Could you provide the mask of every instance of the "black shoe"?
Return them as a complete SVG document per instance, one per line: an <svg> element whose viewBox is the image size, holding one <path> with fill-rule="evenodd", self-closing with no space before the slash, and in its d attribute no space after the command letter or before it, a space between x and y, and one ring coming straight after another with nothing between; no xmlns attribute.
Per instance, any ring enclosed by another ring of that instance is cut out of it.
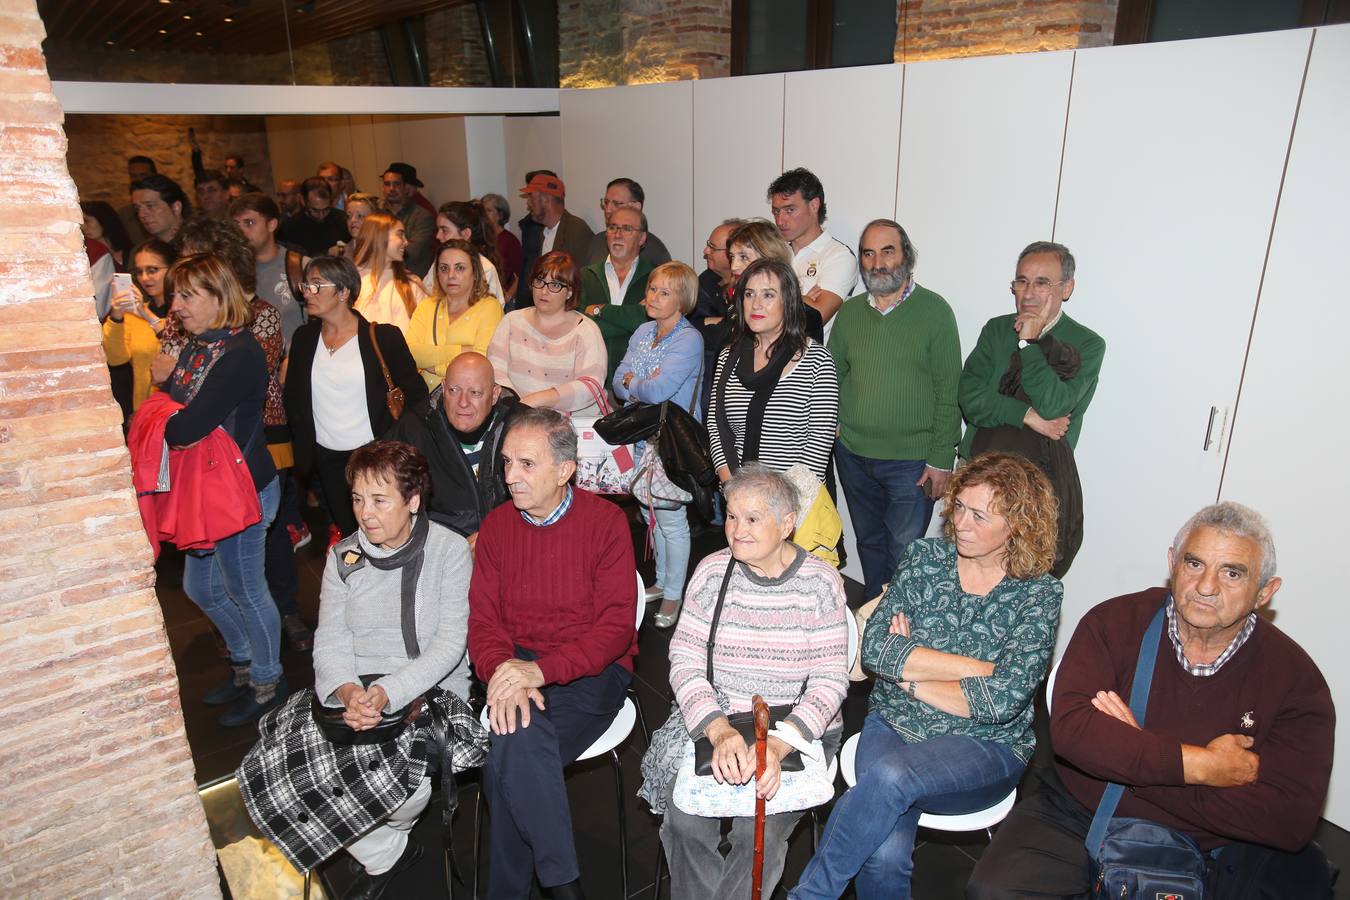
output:
<svg viewBox="0 0 1350 900"><path fill-rule="evenodd" d="M421 844L410 835L405 849L394 865L388 871L375 876L363 874L345 896L343 900L378 900L399 874L410 868L421 858L423 851Z"/></svg>
<svg viewBox="0 0 1350 900"><path fill-rule="evenodd" d="M279 706L286 700L288 693L286 680L283 675L275 687L275 691L269 700L262 702L258 700L256 690L251 687L246 689L247 693L232 707L218 718L220 724L227 727L243 726L254 722L267 712Z"/></svg>
<svg viewBox="0 0 1350 900"><path fill-rule="evenodd" d="M553 900L584 900L584 896L579 879L547 889L549 897Z"/></svg>
<svg viewBox="0 0 1350 900"><path fill-rule="evenodd" d="M246 680L241 686L236 681L236 673L232 670L224 679L224 680L204 696L202 701L208 705L215 706L229 704L238 700L251 690ZM244 671L246 674L248 664L244 664Z"/></svg>

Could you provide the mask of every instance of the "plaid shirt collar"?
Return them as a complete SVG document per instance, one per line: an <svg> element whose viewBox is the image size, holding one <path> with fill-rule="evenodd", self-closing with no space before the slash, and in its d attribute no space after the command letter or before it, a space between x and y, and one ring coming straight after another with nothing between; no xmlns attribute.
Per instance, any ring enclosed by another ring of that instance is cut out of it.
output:
<svg viewBox="0 0 1350 900"><path fill-rule="evenodd" d="M560 520L569 510L572 504L574 494L572 485L568 483L564 498L560 503L547 517L540 519L534 517L524 510L519 510L521 516L527 523L541 527L553 524Z"/></svg>
<svg viewBox="0 0 1350 900"><path fill-rule="evenodd" d="M1215 674L1246 642L1254 631L1257 615L1254 611L1248 615L1241 630L1212 664L1195 664L1188 661L1184 653L1183 644L1177 628L1174 598L1169 595L1166 611L1169 638L1173 646L1178 662L1188 674L1199 677L1207 677Z"/></svg>

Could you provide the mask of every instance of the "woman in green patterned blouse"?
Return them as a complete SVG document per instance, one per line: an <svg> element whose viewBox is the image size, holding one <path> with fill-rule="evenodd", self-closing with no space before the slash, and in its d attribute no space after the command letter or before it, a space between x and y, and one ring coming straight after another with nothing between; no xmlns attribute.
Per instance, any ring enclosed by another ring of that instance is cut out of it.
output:
<svg viewBox="0 0 1350 900"><path fill-rule="evenodd" d="M1050 483L1035 465L1021 457L992 452L978 457L952 475L944 496L944 537L914 541L863 635L863 665L877 676L856 756L857 783L837 802L817 850L790 899L838 898L853 878L858 899L909 898L914 838L920 813L956 814L974 812L1001 800L1016 785L1034 749L1032 696L1047 671L1059 618L1063 585L1047 573L1054 560L1058 506Z"/></svg>

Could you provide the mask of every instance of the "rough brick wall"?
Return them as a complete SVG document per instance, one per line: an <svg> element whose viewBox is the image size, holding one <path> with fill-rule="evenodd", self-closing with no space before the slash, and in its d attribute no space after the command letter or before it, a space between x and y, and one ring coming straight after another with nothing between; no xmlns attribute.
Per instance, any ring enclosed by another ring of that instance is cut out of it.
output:
<svg viewBox="0 0 1350 900"><path fill-rule="evenodd" d="M472 4L463 4L427 14L424 20L427 56L428 81L431 86L490 86L491 80L476 7Z"/></svg>
<svg viewBox="0 0 1350 900"><path fill-rule="evenodd" d="M897 4L897 33L894 58L896 62L931 59L1106 46L1113 42L1118 0L900 0Z"/></svg>
<svg viewBox="0 0 1350 900"><path fill-rule="evenodd" d="M73 184L67 174L61 110L52 96L40 47L43 31L33 0L0 0L0 185L7 199L0 225L0 572L0 676L8 695L0 714L0 897L219 897L214 859L183 728L177 681L153 584L154 577L129 478L129 467L99 339Z"/></svg>
<svg viewBox="0 0 1350 900"><path fill-rule="evenodd" d="M65 131L69 143L68 166L81 200L105 200L119 207L129 202L126 157L145 154L155 160L160 172L176 180L192 199L195 191L186 129L193 127L203 151L204 163L209 168L223 169L226 154L242 153L249 180L270 194L274 187L264 120L256 116L150 116L128 115L72 115L66 118Z"/></svg>
<svg viewBox="0 0 1350 900"><path fill-rule="evenodd" d="M589 87L696 79L730 75L731 0L559 0L560 76L562 87Z"/></svg>

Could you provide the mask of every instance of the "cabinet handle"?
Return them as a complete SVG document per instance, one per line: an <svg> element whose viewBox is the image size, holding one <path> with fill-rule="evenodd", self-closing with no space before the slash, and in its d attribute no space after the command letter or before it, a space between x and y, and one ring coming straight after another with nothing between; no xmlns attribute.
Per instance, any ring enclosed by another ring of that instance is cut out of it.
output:
<svg viewBox="0 0 1350 900"><path fill-rule="evenodd" d="M1211 449L1214 424L1218 411L1218 406L1211 406L1203 447L1203 451L1207 452Z"/></svg>

